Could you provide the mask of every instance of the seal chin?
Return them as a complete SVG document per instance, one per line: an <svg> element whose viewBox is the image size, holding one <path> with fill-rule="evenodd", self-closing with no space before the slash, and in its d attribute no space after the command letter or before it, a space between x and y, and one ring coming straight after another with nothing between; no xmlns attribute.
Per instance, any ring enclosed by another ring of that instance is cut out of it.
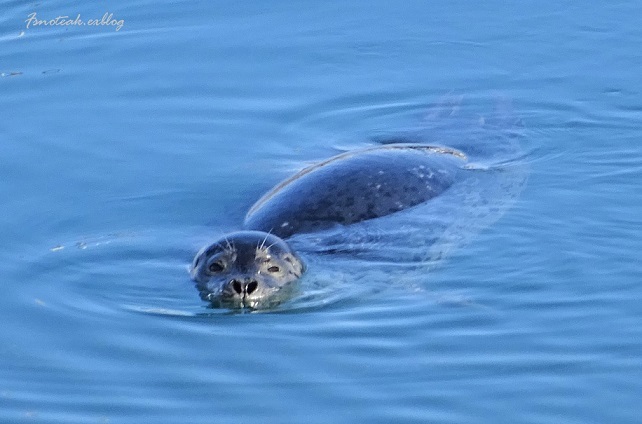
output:
<svg viewBox="0 0 642 424"><path fill-rule="evenodd" d="M268 233L253 231L246 231L231 234L201 250L194 259L190 273L197 286L202 299L209 302L214 306L236 308L257 308L269 307L286 299L292 290L283 290L290 287L297 281L304 271L303 263L284 240Z"/></svg>

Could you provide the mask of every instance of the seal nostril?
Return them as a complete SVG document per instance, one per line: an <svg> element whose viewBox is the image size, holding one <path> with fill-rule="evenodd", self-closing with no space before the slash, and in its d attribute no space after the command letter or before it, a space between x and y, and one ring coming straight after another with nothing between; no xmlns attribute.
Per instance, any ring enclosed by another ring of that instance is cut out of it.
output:
<svg viewBox="0 0 642 424"><path fill-rule="evenodd" d="M247 294L250 294L256 290L258 286L258 283L255 281L251 281L247 286L246 290Z"/></svg>
<svg viewBox="0 0 642 424"><path fill-rule="evenodd" d="M232 285L233 288L236 293L241 294L243 290L240 282L236 280L233 280Z"/></svg>

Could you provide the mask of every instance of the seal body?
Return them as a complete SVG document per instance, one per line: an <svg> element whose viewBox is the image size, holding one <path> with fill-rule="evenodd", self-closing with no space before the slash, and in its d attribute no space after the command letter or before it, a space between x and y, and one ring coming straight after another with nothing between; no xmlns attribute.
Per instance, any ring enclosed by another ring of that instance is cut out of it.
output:
<svg viewBox="0 0 642 424"><path fill-rule="evenodd" d="M395 213L425 202L447 190L456 180L458 172L466 162L466 156L457 150L416 144L386 145L345 153L304 169L275 187L254 204L245 218L244 227L249 230L265 231L285 239L297 233L316 231L336 225L346 225Z"/></svg>

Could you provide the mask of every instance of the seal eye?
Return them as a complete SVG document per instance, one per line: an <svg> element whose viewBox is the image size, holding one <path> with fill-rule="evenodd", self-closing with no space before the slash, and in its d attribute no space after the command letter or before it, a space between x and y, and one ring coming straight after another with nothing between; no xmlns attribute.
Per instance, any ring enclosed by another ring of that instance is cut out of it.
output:
<svg viewBox="0 0 642 424"><path fill-rule="evenodd" d="M280 268L277 266L272 266L267 269L269 273L275 273L280 271Z"/></svg>
<svg viewBox="0 0 642 424"><path fill-rule="evenodd" d="M214 273L218 273L223 271L224 269L224 267L222 263L218 262L214 262L208 268L210 272Z"/></svg>

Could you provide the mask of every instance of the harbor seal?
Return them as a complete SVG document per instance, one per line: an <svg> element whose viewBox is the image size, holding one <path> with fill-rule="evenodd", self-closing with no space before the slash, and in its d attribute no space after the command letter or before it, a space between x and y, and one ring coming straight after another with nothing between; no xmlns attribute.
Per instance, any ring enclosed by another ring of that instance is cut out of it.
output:
<svg viewBox="0 0 642 424"><path fill-rule="evenodd" d="M467 162L466 154L454 149L416 144L393 144L366 148L341 154L306 168L276 186L256 202L247 213L243 226L245 231L230 234L201 249L192 263L191 274L203 299L217 305L254 308L277 297L299 279L306 269L303 260L289 247L287 239L297 234L322 231L339 226L346 226L400 212L429 201L450 188Z"/></svg>

